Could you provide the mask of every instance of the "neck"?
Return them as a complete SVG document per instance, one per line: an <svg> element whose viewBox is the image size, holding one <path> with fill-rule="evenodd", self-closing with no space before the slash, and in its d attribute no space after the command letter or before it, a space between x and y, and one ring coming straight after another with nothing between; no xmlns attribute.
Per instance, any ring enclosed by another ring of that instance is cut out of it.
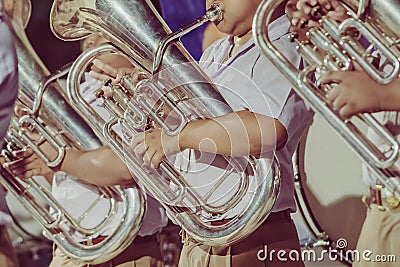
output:
<svg viewBox="0 0 400 267"><path fill-rule="evenodd" d="M233 40L234 44L228 55L228 57L230 57L234 54L245 44L252 38L252 29L249 29L248 31L243 34L239 35L233 37ZM272 16L272 20L270 21L273 21L281 16L285 13L285 7L286 1L283 1L275 10Z"/></svg>
<svg viewBox="0 0 400 267"><path fill-rule="evenodd" d="M246 33L242 35L238 36L234 36L233 39L233 45L229 53L229 57L230 57L238 51L243 45L247 43L247 41L251 39L252 37L252 32L251 30Z"/></svg>
<svg viewBox="0 0 400 267"><path fill-rule="evenodd" d="M250 29L245 33L241 35L233 37L234 45L239 47L244 45L249 40L252 38L252 30Z"/></svg>
<svg viewBox="0 0 400 267"><path fill-rule="evenodd" d="M252 37L252 30L251 27L248 31L243 34L236 36L233 37L234 45L233 49L232 50L232 54L239 49L240 49L240 47L247 43ZM271 21L273 21L285 14L285 9L286 1L283 1L274 11Z"/></svg>

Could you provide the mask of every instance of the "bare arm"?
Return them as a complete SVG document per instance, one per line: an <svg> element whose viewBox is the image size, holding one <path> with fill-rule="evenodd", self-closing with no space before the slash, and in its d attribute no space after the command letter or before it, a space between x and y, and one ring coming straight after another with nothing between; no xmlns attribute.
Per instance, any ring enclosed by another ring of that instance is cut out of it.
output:
<svg viewBox="0 0 400 267"><path fill-rule="evenodd" d="M43 175L51 184L52 175L57 171L63 171L87 182L102 186L106 186L126 183L132 180L132 176L122 160L108 147L101 147L92 151L72 150L68 150L62 162L58 167L50 168L30 150L17 152L16 156L21 158L12 162L6 163L5 168L6 167L12 170L14 174L26 179L36 175ZM45 142L40 148L51 158L54 154L54 150Z"/></svg>
<svg viewBox="0 0 400 267"><path fill-rule="evenodd" d="M132 142L133 147L137 156L142 157L145 164L150 164L155 168L167 156L177 153L182 150L188 148L196 149L201 151L232 156L249 156L247 155L261 156L266 153L272 151L277 147L283 146L287 139L287 134L285 129L278 120L262 115L253 113L249 111L239 111L215 118L189 122L179 135L175 136L168 136L158 129L139 134L135 136Z"/></svg>
<svg viewBox="0 0 400 267"><path fill-rule="evenodd" d="M93 184L104 186L122 184L131 181L132 177L124 162L108 147L104 146L94 150L89 151L75 150L69 150L66 155L62 163L57 169L68 173L80 179Z"/></svg>
<svg viewBox="0 0 400 267"><path fill-rule="evenodd" d="M398 77L396 80L387 85L386 86L386 90L382 92L381 91L380 108L383 112L384 110L391 111L400 111L400 80Z"/></svg>
<svg viewBox="0 0 400 267"><path fill-rule="evenodd" d="M137 157L142 158L145 164L150 164L155 167L167 156L177 153L186 148L193 148L201 151L233 156L246 156L251 155L260 156L286 143L287 135L285 128L275 119L248 111L240 111L215 118L189 122L178 136L167 136L161 129L156 129L135 135L132 144ZM109 78L113 78L113 82L118 83L120 78L128 72L125 70L119 70L98 60L93 63L104 72L102 74L91 72L92 77L102 80ZM133 80L139 80L139 76L134 76Z"/></svg>
<svg viewBox="0 0 400 267"><path fill-rule="evenodd" d="M182 132L179 142L181 148L192 148L224 155L239 156L245 156L249 155L260 156L263 152L268 152L285 143L287 138L285 129L278 120L262 115L253 113L249 111L241 111L232 113L219 117L211 119L195 121L188 124ZM213 142L207 142L208 139Z"/></svg>

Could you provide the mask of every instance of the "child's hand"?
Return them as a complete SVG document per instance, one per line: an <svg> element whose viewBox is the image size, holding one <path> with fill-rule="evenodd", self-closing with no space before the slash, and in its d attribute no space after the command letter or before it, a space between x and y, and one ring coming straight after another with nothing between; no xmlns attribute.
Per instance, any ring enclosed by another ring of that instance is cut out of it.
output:
<svg viewBox="0 0 400 267"><path fill-rule="evenodd" d="M347 11L345 7L337 0L318 0L318 4L322 9L322 15L324 15L340 23L346 19L350 17L347 13ZM305 0L300 0L300 2L304 1Z"/></svg>
<svg viewBox="0 0 400 267"><path fill-rule="evenodd" d="M129 76L131 80L134 84L145 78L139 70L133 67L130 68L126 67L115 68L110 65L105 63L98 59L95 59L93 62L94 68L89 72L90 76L96 79L104 82L105 81L111 79L112 84L118 84L124 76Z"/></svg>
<svg viewBox="0 0 400 267"><path fill-rule="evenodd" d="M322 16L326 16L339 22L340 22L349 17L346 10L340 2L336 0L289 0L286 6L286 12L288 16L291 21L291 31L300 35L300 36L304 36L304 32L310 27L319 27L319 20Z"/></svg>
<svg viewBox="0 0 400 267"><path fill-rule="evenodd" d="M10 162L6 162L2 164L4 168L10 170L12 174L22 179L26 179L31 178L34 176L43 176L48 177L53 175L54 171L46 165L46 163L42 160L34 153L32 149L27 149L26 151L20 150L22 151L17 151L13 152L14 156L18 158L18 159Z"/></svg>
<svg viewBox="0 0 400 267"><path fill-rule="evenodd" d="M299 0L289 0L286 5L285 10L286 13L291 23L290 31L296 34L298 39L300 40L304 40L305 39L305 35L308 29L309 28L305 26L308 26L305 22L309 20L309 15L308 15L303 11L298 9L296 6Z"/></svg>
<svg viewBox="0 0 400 267"><path fill-rule="evenodd" d="M337 83L328 94L327 97L332 103L334 109L338 111L343 118L349 118L354 115L367 112L369 113L381 111L381 104L382 94L387 88L380 84L370 77L363 71L331 71L321 77L321 84Z"/></svg>
<svg viewBox="0 0 400 267"><path fill-rule="evenodd" d="M132 140L131 145L135 153L138 158L142 158L145 165L149 165L154 168L158 168L162 160L169 156L180 152L179 141L179 135L171 136L167 135L160 129L154 129L142 133L136 134Z"/></svg>

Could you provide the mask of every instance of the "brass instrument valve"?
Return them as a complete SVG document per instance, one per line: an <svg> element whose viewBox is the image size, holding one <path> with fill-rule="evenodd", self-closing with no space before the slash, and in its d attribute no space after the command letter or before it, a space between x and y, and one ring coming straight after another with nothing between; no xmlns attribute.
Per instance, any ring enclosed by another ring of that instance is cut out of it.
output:
<svg viewBox="0 0 400 267"><path fill-rule="evenodd" d="M112 97L113 91L111 91L111 96L107 96L105 92L102 88L99 89L94 92L96 93L94 93L97 98L102 98L103 100L102 106L111 114L115 117L123 118L124 111L119 107L117 103L116 104ZM104 84L106 84L104 85L111 84L106 81ZM108 87L112 90L111 86ZM112 80L108 81L111 82L111 81Z"/></svg>
<svg viewBox="0 0 400 267"><path fill-rule="evenodd" d="M105 94L103 89L99 89L97 90L96 90L94 94L95 94L96 98L106 98L104 96Z"/></svg>

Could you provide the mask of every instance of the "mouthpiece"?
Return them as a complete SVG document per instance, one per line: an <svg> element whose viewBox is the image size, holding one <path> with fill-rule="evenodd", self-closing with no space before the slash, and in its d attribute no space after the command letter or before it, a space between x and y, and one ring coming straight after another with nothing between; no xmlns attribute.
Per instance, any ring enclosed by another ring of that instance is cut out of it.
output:
<svg viewBox="0 0 400 267"><path fill-rule="evenodd" d="M206 12L206 17L211 21L219 21L223 20L223 13L221 7L222 6L218 3L216 3L214 2L211 6Z"/></svg>

